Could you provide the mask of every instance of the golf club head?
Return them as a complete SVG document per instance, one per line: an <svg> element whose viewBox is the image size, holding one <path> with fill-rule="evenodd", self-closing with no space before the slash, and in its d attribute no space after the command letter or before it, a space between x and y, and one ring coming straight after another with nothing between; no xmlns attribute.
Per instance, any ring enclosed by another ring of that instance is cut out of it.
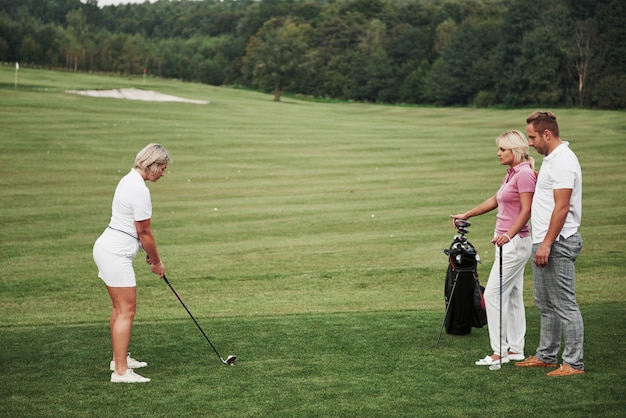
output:
<svg viewBox="0 0 626 418"><path fill-rule="evenodd" d="M489 370L493 371L502 369L500 364L493 364L489 366Z"/></svg>
<svg viewBox="0 0 626 418"><path fill-rule="evenodd" d="M460 219L456 219L454 222L455 226L458 228L466 228L472 225L471 224L469 221Z"/></svg>
<svg viewBox="0 0 626 418"><path fill-rule="evenodd" d="M232 355L229 355L226 360L223 360L222 358L222 362L226 365L234 365L237 359L236 356Z"/></svg>

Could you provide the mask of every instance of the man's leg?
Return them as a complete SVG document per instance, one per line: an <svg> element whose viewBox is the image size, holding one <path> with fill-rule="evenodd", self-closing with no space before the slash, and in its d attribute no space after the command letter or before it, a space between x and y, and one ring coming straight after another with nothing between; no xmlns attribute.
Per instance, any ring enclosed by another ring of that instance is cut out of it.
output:
<svg viewBox="0 0 626 418"><path fill-rule="evenodd" d="M534 300L540 314L540 339L536 354L537 358L544 363L557 364L557 357L560 347L562 325L561 320L556 311L555 301L551 298L557 291L554 281L554 277L556 274L555 264L551 253L547 267L539 267L533 263L532 265L534 288ZM531 258L532 260L540 244L533 244L533 249Z"/></svg>
<svg viewBox="0 0 626 418"><path fill-rule="evenodd" d="M575 268L574 263L583 246L581 236L577 233L566 239L562 239L553 245L554 259L557 270L555 280L559 288L555 296L557 312L561 319L563 326L564 341L563 362L576 369L584 370L583 356L584 328L582 316L576 300L575 289Z"/></svg>

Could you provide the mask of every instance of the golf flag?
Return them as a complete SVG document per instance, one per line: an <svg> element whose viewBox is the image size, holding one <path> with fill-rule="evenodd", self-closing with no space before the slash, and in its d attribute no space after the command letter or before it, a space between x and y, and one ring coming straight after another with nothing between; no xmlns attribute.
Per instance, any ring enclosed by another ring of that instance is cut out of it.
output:
<svg viewBox="0 0 626 418"><path fill-rule="evenodd" d="M17 88L17 80L18 76L19 64L20 63L16 62L15 80L15 88Z"/></svg>
<svg viewBox="0 0 626 418"><path fill-rule="evenodd" d="M16 70L19 70L19 64L20 63L16 62Z"/></svg>

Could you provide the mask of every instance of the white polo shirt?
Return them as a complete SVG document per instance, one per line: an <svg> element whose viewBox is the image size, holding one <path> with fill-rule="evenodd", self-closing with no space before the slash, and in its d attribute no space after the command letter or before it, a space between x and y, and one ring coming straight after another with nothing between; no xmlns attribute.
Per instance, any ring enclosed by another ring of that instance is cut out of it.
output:
<svg viewBox="0 0 626 418"><path fill-rule="evenodd" d="M537 180L535 192L533 199L531 219L532 225L532 243L541 243L546 236L555 205L553 192L558 189L572 189L569 205L569 210L563 227L556 241L561 237L567 238L577 232L580 225L582 213L582 171L577 157L569 147L569 142L564 141L547 156L543 160Z"/></svg>
<svg viewBox="0 0 626 418"><path fill-rule="evenodd" d="M118 184L113 198L112 207L112 216L109 225L110 227L127 233L137 238L137 233L135 221L141 221L152 218L152 208L150 191L146 185L144 180L141 176L135 169L131 169L130 173L123 177Z"/></svg>

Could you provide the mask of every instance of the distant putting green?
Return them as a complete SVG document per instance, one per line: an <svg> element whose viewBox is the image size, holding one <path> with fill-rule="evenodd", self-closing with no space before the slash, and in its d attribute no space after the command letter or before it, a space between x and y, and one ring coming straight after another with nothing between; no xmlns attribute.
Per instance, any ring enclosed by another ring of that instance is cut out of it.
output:
<svg viewBox="0 0 626 418"><path fill-rule="evenodd" d="M13 66L0 67L0 322L1 360L0 416L203 416L248 417L271 416L622 416L625 406L626 373L619 364L626 354L626 289L621 262L626 248L624 206L626 167L626 112L556 109L562 134L580 158L584 176L583 251L577 262L577 294L586 326L585 357L587 375L553 380L545 377L545 370L517 370L508 364L495 373L473 365L490 350L486 327L462 338L444 335L437 351L434 345L444 312L443 283L448 261L443 252L455 234L447 215L469 208L496 192L505 169L497 161L494 138L507 129L525 129L525 118L533 109L513 110L387 106L351 103L326 103L286 97L278 104L268 94L159 79L21 69L15 89ZM223 367L165 283L150 273L140 255L137 259L138 309L131 345L132 356L150 363L142 372L153 381L135 386L109 384L110 344L108 330L110 302L91 257L92 244L109 222L111 200L117 181L131 169L136 152L149 142L163 143L174 158L165 178L150 186L154 208L152 223L169 279L223 356L238 355L238 367ZM149 102L77 96L65 90L136 88L210 103ZM484 260L478 271L483 285L493 261L492 235L495 213L472 219L469 237ZM539 318L533 303L530 264L525 285L528 325L526 354L532 354L538 342Z"/></svg>

